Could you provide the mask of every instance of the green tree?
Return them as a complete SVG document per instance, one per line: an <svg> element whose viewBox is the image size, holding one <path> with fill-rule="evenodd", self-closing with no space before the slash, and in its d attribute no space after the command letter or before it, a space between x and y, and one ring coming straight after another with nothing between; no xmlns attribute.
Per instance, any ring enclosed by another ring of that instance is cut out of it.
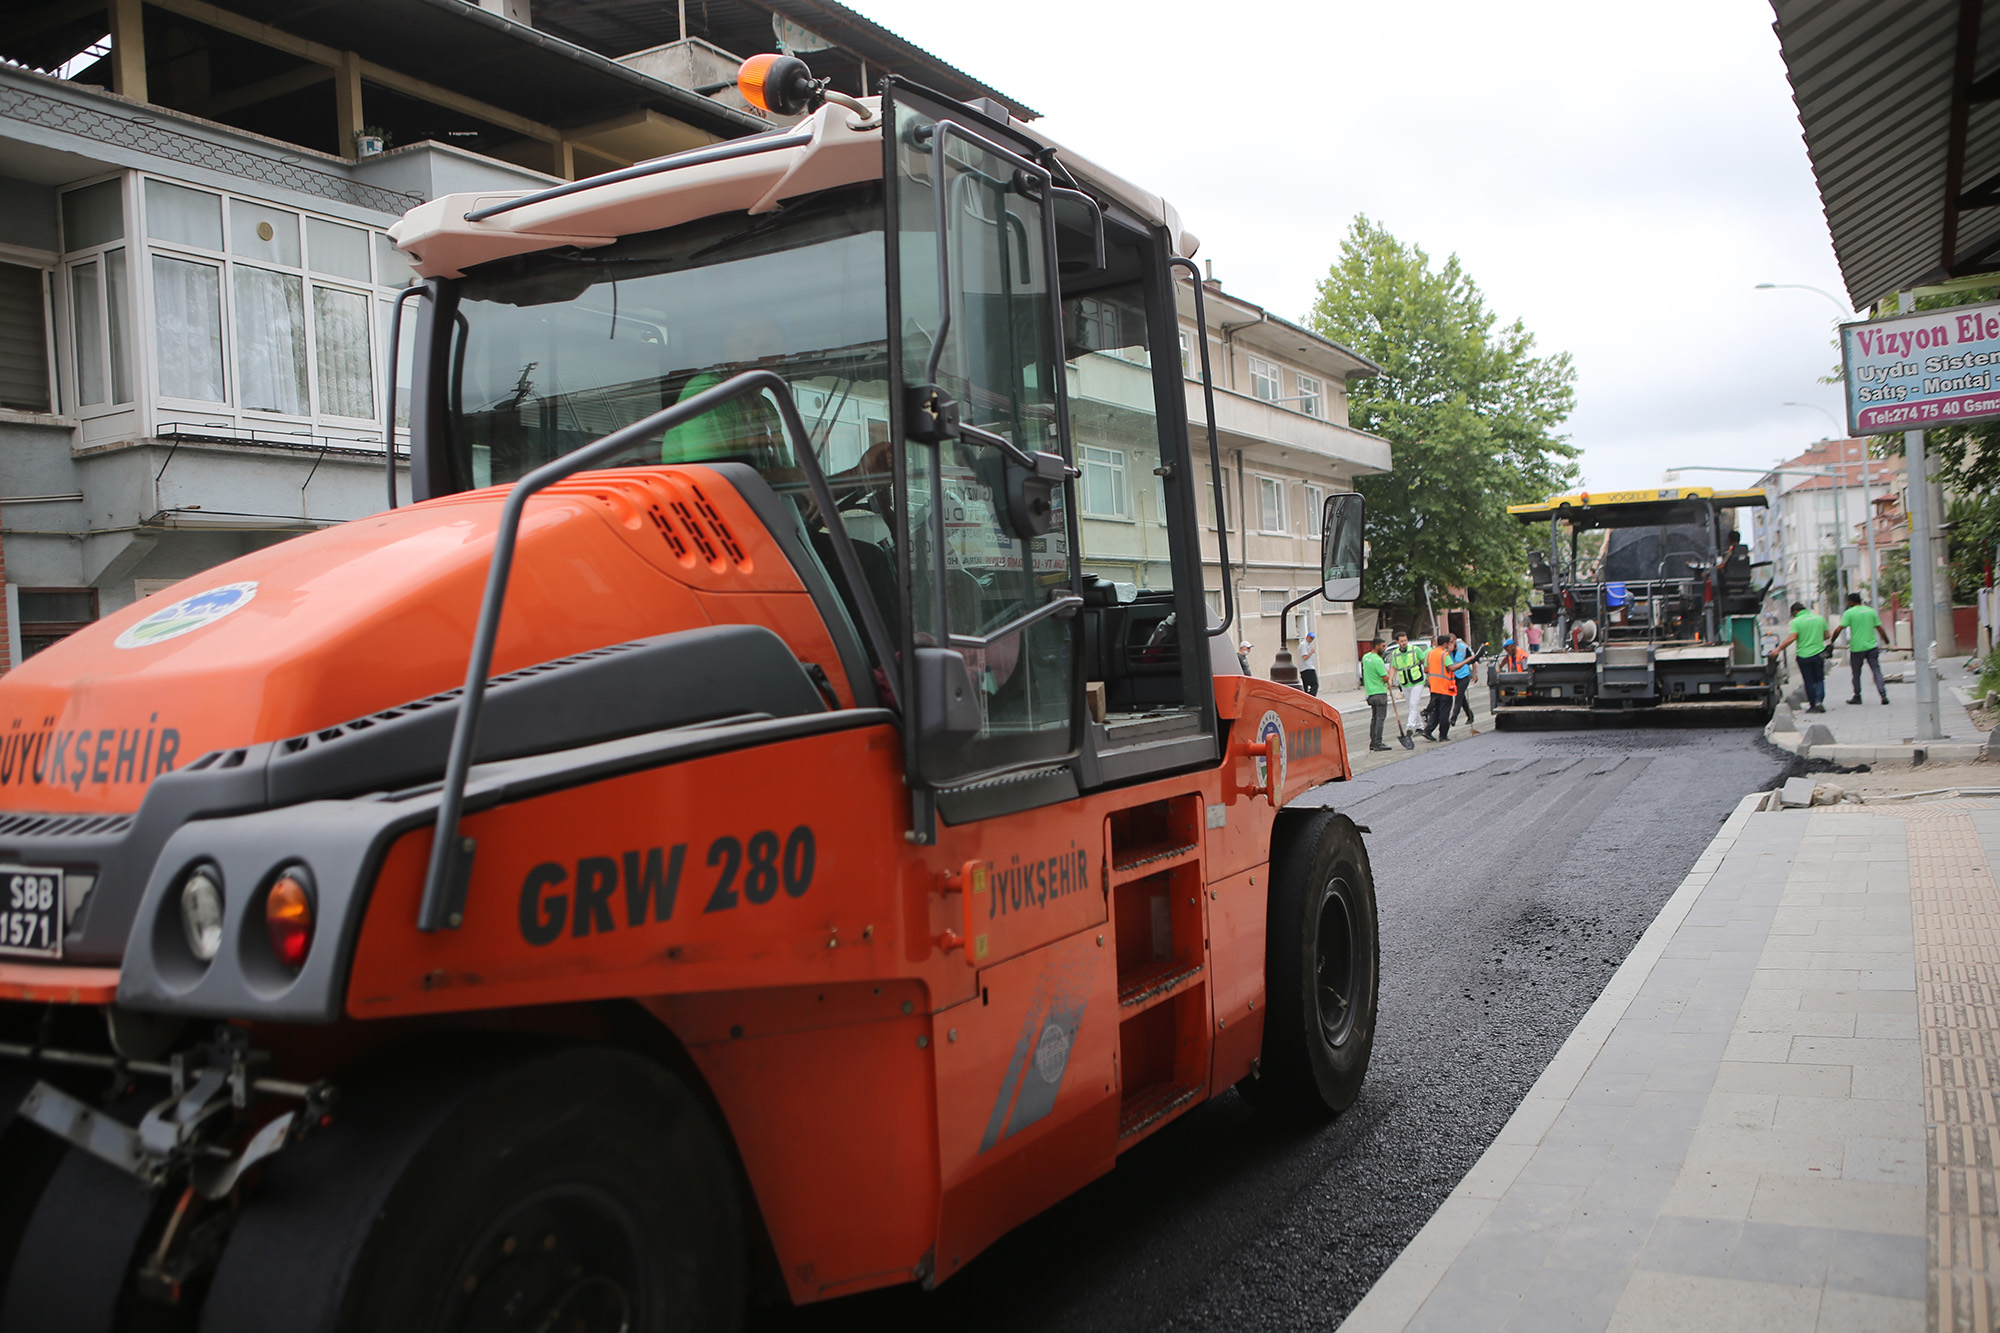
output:
<svg viewBox="0 0 2000 1333"><path fill-rule="evenodd" d="M1391 441L1395 470L1357 482L1368 504L1369 599L1439 607L1462 604L1448 589L1466 589L1480 636L1491 637L1501 612L1515 604L1524 585L1528 531L1504 512L1507 505L1543 499L1577 480L1576 450L1557 430L1574 406L1574 371L1568 353L1536 356L1534 339L1519 320L1501 327L1455 254L1437 266L1421 247L1405 244L1365 216L1356 216L1306 321L1314 330L1374 360L1383 373L1350 382L1350 424Z"/></svg>
<svg viewBox="0 0 2000 1333"><path fill-rule="evenodd" d="M1873 591L1878 610L1886 614L1889 601L1893 597L1900 605L1907 606L1910 601L1911 578L1907 545L1883 551L1881 557L1882 570L1878 588Z"/></svg>
<svg viewBox="0 0 2000 1333"><path fill-rule="evenodd" d="M2000 495L1989 492L1952 499L1948 510L1947 550L1955 603L1961 605L1976 604L1979 588L1985 584L1987 570L1994 562L1996 545L2000 545Z"/></svg>
<svg viewBox="0 0 2000 1333"><path fill-rule="evenodd" d="M1841 596L1838 557L1832 553L1823 553L1819 556L1818 573L1818 589L1821 605L1836 609L1843 605L1845 599Z"/></svg>

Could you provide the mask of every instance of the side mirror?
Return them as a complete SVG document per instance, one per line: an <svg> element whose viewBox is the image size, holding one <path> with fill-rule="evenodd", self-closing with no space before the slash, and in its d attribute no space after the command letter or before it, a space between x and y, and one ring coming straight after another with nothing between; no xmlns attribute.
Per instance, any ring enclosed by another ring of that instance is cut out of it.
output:
<svg viewBox="0 0 2000 1333"><path fill-rule="evenodd" d="M1364 558L1364 503L1361 495L1349 492L1331 495L1326 498L1323 512L1321 565L1323 574L1322 596L1331 601L1351 603L1360 599Z"/></svg>
<svg viewBox="0 0 2000 1333"><path fill-rule="evenodd" d="M1079 191L1056 187L1051 190L1050 206L1056 235L1059 271L1066 276L1074 276L1101 271L1107 267L1106 233L1103 212L1094 199Z"/></svg>

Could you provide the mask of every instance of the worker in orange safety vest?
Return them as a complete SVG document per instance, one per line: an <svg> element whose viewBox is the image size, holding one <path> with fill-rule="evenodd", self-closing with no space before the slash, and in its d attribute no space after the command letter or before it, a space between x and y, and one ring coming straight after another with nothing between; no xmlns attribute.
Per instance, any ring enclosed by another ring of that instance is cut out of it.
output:
<svg viewBox="0 0 2000 1333"><path fill-rule="evenodd" d="M1446 631L1438 635L1426 658L1426 681L1430 695L1426 726L1420 733L1427 740L1448 741L1452 712L1456 702L1457 684L1454 664L1451 660L1451 649L1455 638Z"/></svg>

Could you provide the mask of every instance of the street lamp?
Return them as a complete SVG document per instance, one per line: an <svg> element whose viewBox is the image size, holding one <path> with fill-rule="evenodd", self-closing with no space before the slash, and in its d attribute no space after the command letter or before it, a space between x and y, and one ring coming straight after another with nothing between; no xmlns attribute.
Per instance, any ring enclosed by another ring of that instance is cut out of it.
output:
<svg viewBox="0 0 2000 1333"><path fill-rule="evenodd" d="M1830 411L1819 405L1793 401L1785 401L1780 405L1790 407L1801 408L1815 411L1826 417L1837 433L1845 434L1839 422Z"/></svg>
<svg viewBox="0 0 2000 1333"><path fill-rule="evenodd" d="M1823 289L1807 284L1762 282L1754 285L1759 290L1791 289L1812 291L1832 302L1841 312L1842 321L1851 321L1856 317L1850 306Z"/></svg>

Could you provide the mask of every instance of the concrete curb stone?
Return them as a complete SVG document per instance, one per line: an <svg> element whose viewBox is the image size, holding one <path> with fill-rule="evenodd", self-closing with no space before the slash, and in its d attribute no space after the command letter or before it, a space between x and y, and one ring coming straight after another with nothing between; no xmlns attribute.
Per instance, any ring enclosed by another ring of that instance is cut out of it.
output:
<svg viewBox="0 0 2000 1333"><path fill-rule="evenodd" d="M1480 1199L1452 1194L1340 1326L1339 1333L1400 1333L1416 1315L1467 1241L1491 1213L1501 1194L1520 1174L1554 1118L1574 1092L1749 821L1768 799L1768 792L1746 794L1693 866L1495 1139L1465 1178L1481 1180Z"/></svg>

